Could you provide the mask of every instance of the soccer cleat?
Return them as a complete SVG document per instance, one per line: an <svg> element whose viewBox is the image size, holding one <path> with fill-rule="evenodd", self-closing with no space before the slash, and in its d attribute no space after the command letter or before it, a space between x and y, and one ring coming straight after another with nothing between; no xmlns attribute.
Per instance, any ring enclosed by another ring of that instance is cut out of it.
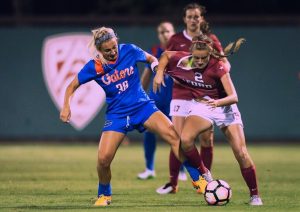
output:
<svg viewBox="0 0 300 212"><path fill-rule="evenodd" d="M213 179L213 178L210 171L208 169L207 172L203 174L202 175L202 176L208 183L214 180Z"/></svg>
<svg viewBox="0 0 300 212"><path fill-rule="evenodd" d="M155 176L155 171L147 169L143 172L138 174L137 178L143 180L151 179L155 177L156 175Z"/></svg>
<svg viewBox="0 0 300 212"><path fill-rule="evenodd" d="M108 196L100 195L94 204L94 206L106 206L110 205L112 199L111 196Z"/></svg>
<svg viewBox="0 0 300 212"><path fill-rule="evenodd" d="M177 193L178 189L178 186L175 187L170 184L172 183L168 183L163 186L160 187L155 191L159 194L173 194Z"/></svg>
<svg viewBox="0 0 300 212"><path fill-rule="evenodd" d="M250 199L249 204L253 206L258 206L263 205L263 203L261 199L258 195L254 195L250 197Z"/></svg>
<svg viewBox="0 0 300 212"><path fill-rule="evenodd" d="M192 184L195 189L196 189L197 193L202 194L206 193L205 192L205 189L208 183L202 176L198 179L200 180L194 181L192 181Z"/></svg>
<svg viewBox="0 0 300 212"><path fill-rule="evenodd" d="M182 181L187 181L187 177L185 172L184 171L180 171L178 177L179 180Z"/></svg>

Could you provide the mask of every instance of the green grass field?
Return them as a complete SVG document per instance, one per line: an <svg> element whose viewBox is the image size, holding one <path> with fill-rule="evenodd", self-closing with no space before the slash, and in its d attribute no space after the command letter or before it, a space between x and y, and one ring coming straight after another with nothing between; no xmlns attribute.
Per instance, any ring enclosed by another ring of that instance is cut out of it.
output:
<svg viewBox="0 0 300 212"><path fill-rule="evenodd" d="M223 179L231 185L233 192L232 200L227 206L219 207L207 206L202 195L198 195L192 188L190 181L179 183L179 192L175 195L157 195L155 189L165 183L168 179L167 163L169 146L158 145L156 157L156 167L157 177L151 180L143 181L136 179L136 174L144 169L143 151L141 145L120 146L112 166L113 179L112 177L113 203L107 208L94 208L93 204L97 191L97 179L96 168L97 144L55 145L7 145L0 145L0 211L80 211L99 210L122 211L240 211L300 211L300 162L299 146L277 146L271 145L249 146L249 150L256 164L258 173L260 192L265 205L261 207L252 207L246 204L248 200L248 190L242 178L240 171L229 146L216 145L214 155L214 161L212 173L215 178Z"/></svg>

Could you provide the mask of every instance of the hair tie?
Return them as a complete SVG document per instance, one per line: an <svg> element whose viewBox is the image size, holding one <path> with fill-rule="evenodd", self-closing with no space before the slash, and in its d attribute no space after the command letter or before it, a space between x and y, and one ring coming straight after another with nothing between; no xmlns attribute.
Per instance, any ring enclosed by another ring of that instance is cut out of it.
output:
<svg viewBox="0 0 300 212"><path fill-rule="evenodd" d="M95 46L98 48L100 48L100 45L104 42L113 38L117 37L118 36L114 33L107 33L102 36L95 39Z"/></svg>

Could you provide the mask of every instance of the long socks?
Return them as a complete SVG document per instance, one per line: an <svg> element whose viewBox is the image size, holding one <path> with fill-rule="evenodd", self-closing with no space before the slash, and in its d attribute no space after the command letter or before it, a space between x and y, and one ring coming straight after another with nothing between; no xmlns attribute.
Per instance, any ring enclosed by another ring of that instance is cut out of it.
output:
<svg viewBox="0 0 300 212"><path fill-rule="evenodd" d="M176 187L178 183L178 179L179 171L181 164L181 162L176 158L175 154L171 151L170 150L169 159L169 170L170 178L170 182L173 187Z"/></svg>
<svg viewBox="0 0 300 212"><path fill-rule="evenodd" d="M201 146L200 151L200 155L204 164L204 165L207 169L211 170L212 163L213 157L213 146L209 147L205 147Z"/></svg>
<svg viewBox="0 0 300 212"><path fill-rule="evenodd" d="M146 131L144 134L144 155L146 164L146 168L153 171L154 169L154 161L156 146L156 139L155 134L154 134L150 132Z"/></svg>
<svg viewBox="0 0 300 212"><path fill-rule="evenodd" d="M187 151L184 151L184 154L187 159L190 163L190 164L198 169L201 174L202 172L202 174L207 172L207 168L204 165L202 160L196 147L194 146L191 150Z"/></svg>
<svg viewBox="0 0 300 212"><path fill-rule="evenodd" d="M254 166L249 166L251 167L241 169L241 172L244 179L248 187L250 192L250 196L254 195L258 195L257 179L256 176L256 170Z"/></svg>
<svg viewBox="0 0 300 212"><path fill-rule="evenodd" d="M99 182L98 187L98 197L101 195L107 196L111 196L112 194L110 182L109 184L100 184Z"/></svg>

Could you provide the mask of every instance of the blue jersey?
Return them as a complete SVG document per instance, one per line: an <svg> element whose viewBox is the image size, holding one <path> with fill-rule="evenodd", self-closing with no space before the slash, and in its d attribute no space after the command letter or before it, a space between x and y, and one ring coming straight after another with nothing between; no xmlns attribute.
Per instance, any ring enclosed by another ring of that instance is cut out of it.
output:
<svg viewBox="0 0 300 212"><path fill-rule="evenodd" d="M90 60L82 69L78 74L78 79L80 84L83 84L92 80L95 80L104 90L106 94L106 102L108 105L106 113L110 115L110 117L116 115L116 117L125 117L130 114L134 113L136 109L142 106L150 101L149 97L143 89L140 82L139 72L137 66L137 62L146 62L146 56L143 50L132 44L118 44L118 58L114 63L104 64L94 60Z"/></svg>
<svg viewBox="0 0 300 212"><path fill-rule="evenodd" d="M161 89L160 93L159 91L155 94L153 91L153 81L155 74L151 71L152 74L151 77L150 85L149 90L149 97L154 100L159 109L163 110L161 111L169 111L170 102L172 98L172 94L173 80L171 77L165 74L164 76L164 80L166 87L162 86L161 85ZM160 57L164 50L160 45L156 45L151 48L149 53L156 57L156 58L160 58ZM168 112L167 113L166 115L168 115Z"/></svg>

